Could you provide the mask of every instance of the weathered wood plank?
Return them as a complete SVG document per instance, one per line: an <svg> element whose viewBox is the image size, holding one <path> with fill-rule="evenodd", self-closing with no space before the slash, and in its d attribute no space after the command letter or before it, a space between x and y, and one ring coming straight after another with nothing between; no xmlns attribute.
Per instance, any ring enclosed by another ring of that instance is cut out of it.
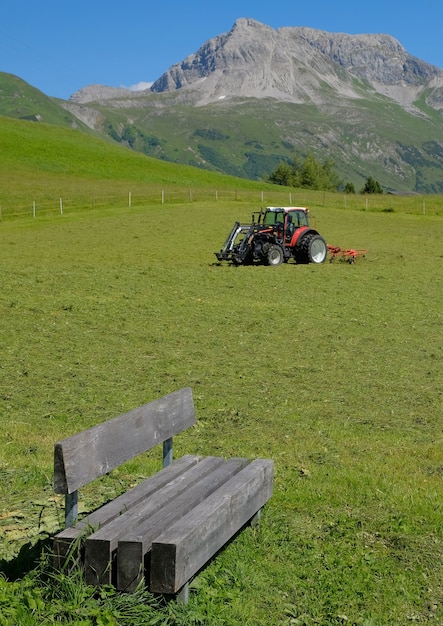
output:
<svg viewBox="0 0 443 626"><path fill-rule="evenodd" d="M53 563L55 568L59 570L65 565L67 557L71 552L74 543L78 542L80 537L90 534L114 520L124 513L153 495L166 485L183 474L202 460L201 456L186 455L116 498L85 517L75 525L60 532L54 537L53 550L54 556ZM72 557L78 558L78 553Z"/></svg>
<svg viewBox="0 0 443 626"><path fill-rule="evenodd" d="M71 493L95 479L109 472L123 463L181 432L195 423L195 414L191 388L184 388L110 420L58 442L54 445L54 489L56 493Z"/></svg>
<svg viewBox="0 0 443 626"><path fill-rule="evenodd" d="M168 483L148 499L131 508L131 510L110 522L87 538L85 545L85 576L87 584L110 584L112 580L112 569L109 565L113 562L118 542L122 537L143 524L159 511L163 510L169 503L174 508L176 500L181 494L213 472L226 461L220 457L205 457L196 465L190 468L178 477Z"/></svg>
<svg viewBox="0 0 443 626"><path fill-rule="evenodd" d="M159 593L175 594L206 562L250 520L272 495L273 483L273 460L258 459L252 462L179 521L166 530L153 541L151 551L150 576L150 591Z"/></svg>
<svg viewBox="0 0 443 626"><path fill-rule="evenodd" d="M127 533L123 538L119 540L117 554L117 588L126 591L134 591L144 575L144 568L145 556L151 547L152 541L175 521L180 519L212 493L238 473L247 465L249 459L230 459L216 469L210 474L178 496L170 503L148 519L140 526L135 527L133 532Z"/></svg>

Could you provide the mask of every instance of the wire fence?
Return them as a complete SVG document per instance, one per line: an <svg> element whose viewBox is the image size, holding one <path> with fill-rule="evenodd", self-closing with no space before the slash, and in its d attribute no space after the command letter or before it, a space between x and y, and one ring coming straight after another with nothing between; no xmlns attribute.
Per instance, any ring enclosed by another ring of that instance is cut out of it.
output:
<svg viewBox="0 0 443 626"><path fill-rule="evenodd" d="M22 195L18 200L11 199L7 200L0 198L0 221L9 218L29 217L36 218L43 215L72 213L90 210L176 204L199 202L229 202L250 203L256 209L266 206L299 206L341 208L353 210L441 215L443 211L443 196L413 196L405 197L390 195L370 195L348 194L307 190L289 191L283 188L274 190L228 189L215 190L204 188L178 188L172 189L141 190L106 193L102 191L95 193L75 193L56 196L40 192L24 204Z"/></svg>

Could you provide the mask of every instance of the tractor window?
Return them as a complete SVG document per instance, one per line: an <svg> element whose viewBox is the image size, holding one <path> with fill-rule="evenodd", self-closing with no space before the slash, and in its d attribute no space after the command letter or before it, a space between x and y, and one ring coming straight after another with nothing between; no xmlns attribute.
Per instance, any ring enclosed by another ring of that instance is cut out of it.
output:
<svg viewBox="0 0 443 626"><path fill-rule="evenodd" d="M281 227L283 226L284 218L284 214L285 213L281 212L268 211L265 215L263 223L268 226L272 226L276 224L280 225Z"/></svg>
<svg viewBox="0 0 443 626"><path fill-rule="evenodd" d="M300 226L308 226L309 224L308 220L308 216L306 213L302 212L299 215L299 222Z"/></svg>
<svg viewBox="0 0 443 626"><path fill-rule="evenodd" d="M309 226L307 214L303 211L292 211L291 214L293 222L296 227L305 226Z"/></svg>
<svg viewBox="0 0 443 626"><path fill-rule="evenodd" d="M286 219L286 242L290 242L295 231L297 227L297 220L296 220L294 225L293 218L294 217L292 214L288 213Z"/></svg>

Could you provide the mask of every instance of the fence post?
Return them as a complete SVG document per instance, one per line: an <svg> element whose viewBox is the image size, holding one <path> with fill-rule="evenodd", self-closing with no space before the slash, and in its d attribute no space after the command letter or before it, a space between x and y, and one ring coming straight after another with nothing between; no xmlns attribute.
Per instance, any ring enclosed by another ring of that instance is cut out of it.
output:
<svg viewBox="0 0 443 626"><path fill-rule="evenodd" d="M129 193L128 200L129 208L131 208L132 204L132 194L130 190Z"/></svg>
<svg viewBox="0 0 443 626"><path fill-rule="evenodd" d="M63 205L62 198L60 198L60 214L63 214Z"/></svg>
<svg viewBox="0 0 443 626"><path fill-rule="evenodd" d="M36 215L36 204L34 200L33 202L33 216L35 219Z"/></svg>

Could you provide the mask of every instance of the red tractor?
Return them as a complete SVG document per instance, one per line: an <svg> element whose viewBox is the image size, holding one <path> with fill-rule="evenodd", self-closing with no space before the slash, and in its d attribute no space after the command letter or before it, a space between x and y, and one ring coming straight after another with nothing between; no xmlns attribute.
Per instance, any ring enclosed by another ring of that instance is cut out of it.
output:
<svg viewBox="0 0 443 626"><path fill-rule="evenodd" d="M309 209L302 207L269 207L253 215L251 224L243 224L236 222L220 252L214 253L219 261L229 261L236 265L249 264L256 261L268 265L277 266L292 259L298 264L317 263L323 263L327 256L328 249L325 241L321 235L309 225L308 213Z"/></svg>

